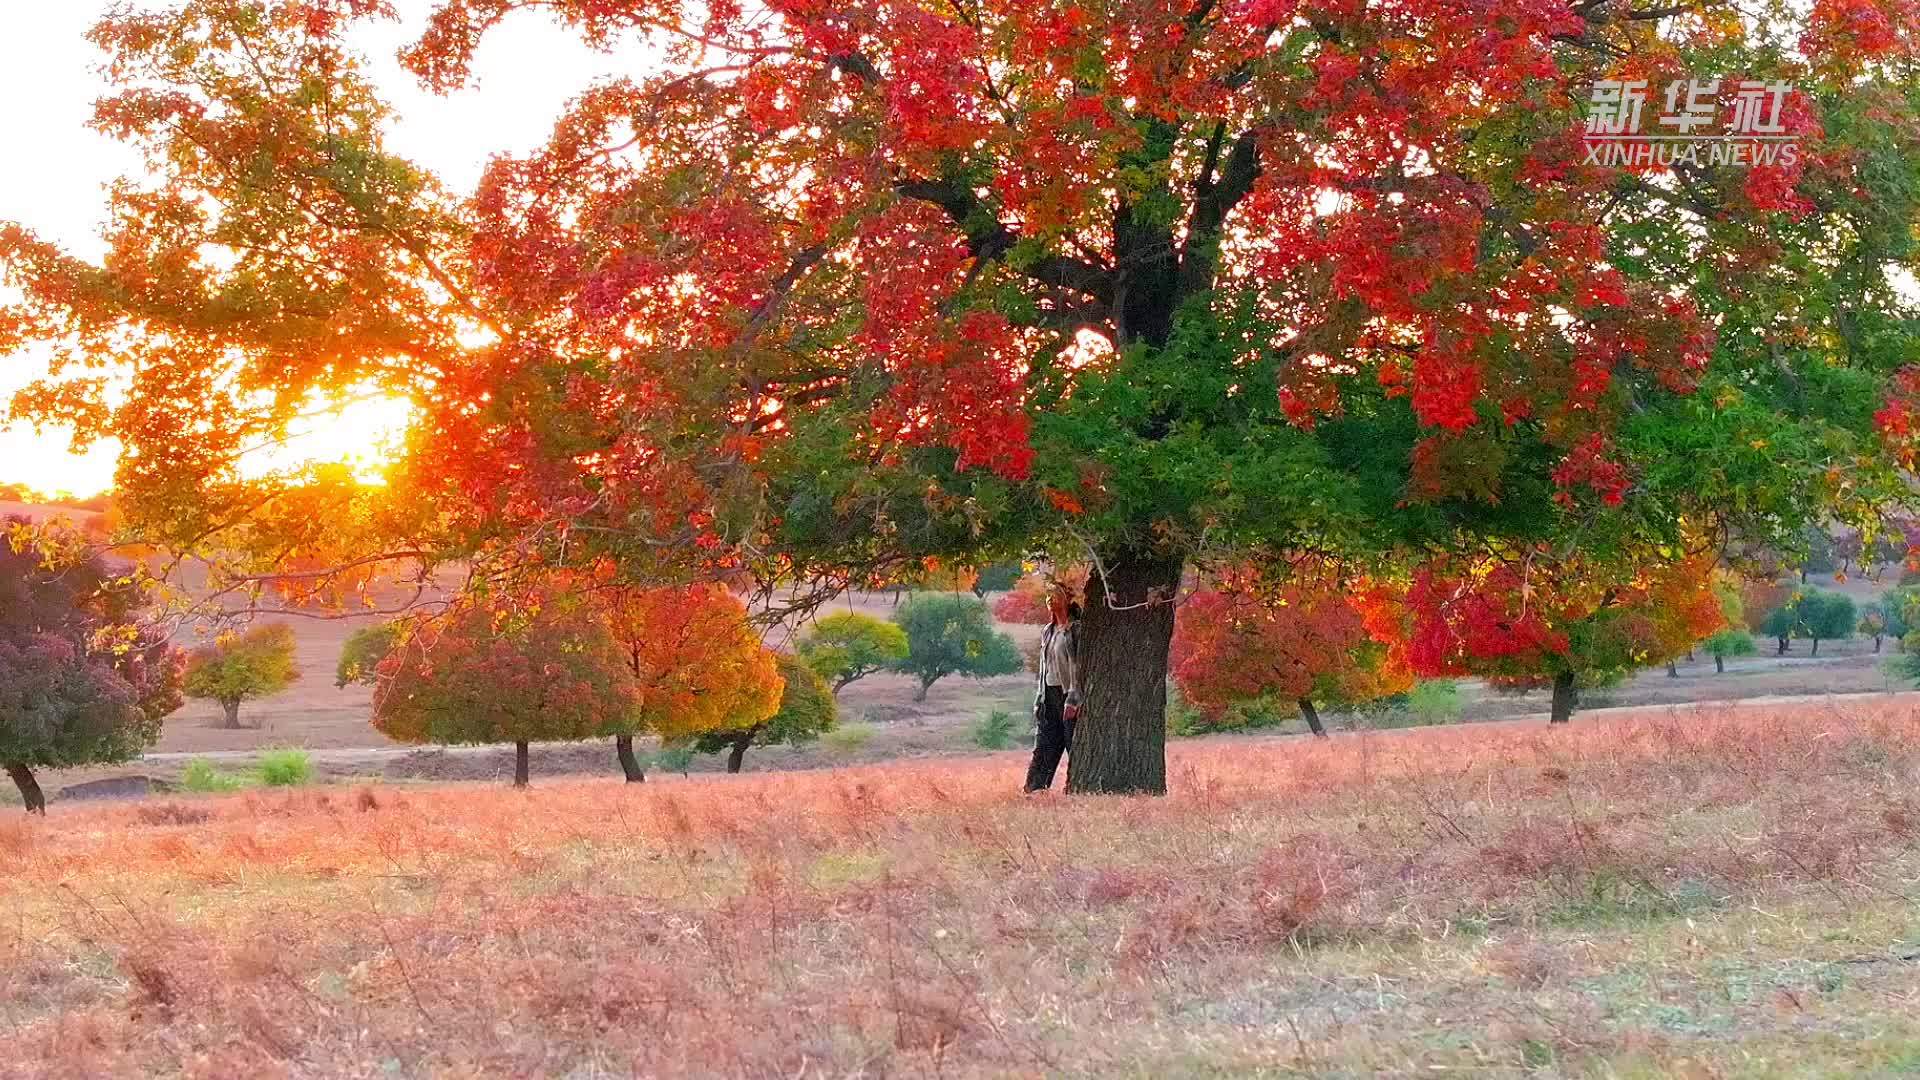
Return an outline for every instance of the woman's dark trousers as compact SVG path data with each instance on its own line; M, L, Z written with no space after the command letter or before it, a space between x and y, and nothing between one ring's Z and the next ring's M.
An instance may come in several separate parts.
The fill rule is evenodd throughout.
M1061 687L1046 687L1039 711L1038 727L1032 759L1027 778L1025 790L1031 792L1050 788L1062 756L1068 751L1073 738L1075 722L1064 718L1065 693Z

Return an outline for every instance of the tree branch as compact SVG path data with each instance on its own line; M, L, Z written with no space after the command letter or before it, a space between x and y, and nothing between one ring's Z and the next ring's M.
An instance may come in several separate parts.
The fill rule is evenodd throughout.
M1195 186L1196 194L1179 270L1181 296L1192 295L1210 288L1217 261L1219 236L1225 219L1231 211L1251 190L1261 173L1256 128L1250 127L1236 138L1215 178L1214 173L1225 129L1224 120L1210 137L1205 168Z
M895 185L899 194L940 207L966 236L971 254L982 260L999 259L1019 242L1021 236L991 213L988 207L971 188L956 180L947 178L936 180L902 180ZM1071 290L1106 304L1111 304L1114 292L1113 274L1105 268L1086 261L1059 254L1050 254L1013 268L1038 282Z

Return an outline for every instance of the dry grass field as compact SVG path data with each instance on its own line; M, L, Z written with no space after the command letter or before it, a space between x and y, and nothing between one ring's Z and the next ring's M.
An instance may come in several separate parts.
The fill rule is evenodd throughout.
M539 780L529 793L488 786L334 788L56 807L46 820L0 819L0 1074L11 1076L1293 1076L1858 1076L1920 1071L1920 715L1903 702L1594 717L1567 727L1480 725L1306 739L1205 739L1175 746L1167 799L1018 797L1019 755L625 785L603 780Z

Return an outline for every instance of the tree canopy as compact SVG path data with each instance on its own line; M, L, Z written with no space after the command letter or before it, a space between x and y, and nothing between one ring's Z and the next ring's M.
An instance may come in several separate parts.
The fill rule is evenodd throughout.
M909 655L908 635L898 625L854 612L842 612L820 618L798 642L797 649L800 658L816 673L827 680L833 693L868 675L893 667Z
M778 670L783 683L778 707L770 716L756 720L750 714L721 730L705 732L694 737L692 746L700 753L728 752L727 772L739 773L746 752L750 747L801 743L813 740L834 726L838 716L836 699L825 678L809 663L800 657L784 653L777 656Z
M1666 563L1650 561L1622 575L1616 565L1575 555L1567 558L1485 563L1462 570L1431 566L1418 571L1406 596L1409 662L1421 676L1479 674L1511 687L1553 686L1552 721L1569 720L1579 687L1605 685L1640 667L1670 661L1726 623L1710 555Z
M1013 674L1025 665L1013 640L995 629L985 602L970 595L954 593L924 593L915 596L900 606L893 617L907 640L907 653L892 664L894 669L913 676L919 682L914 700L923 700L934 682L951 675L979 677Z
M1703 640L1702 648L1715 659L1716 672L1725 672L1725 659L1753 655L1757 650L1750 633L1743 629L1723 629Z
M1216 720L1231 704L1270 696L1299 710L1315 735L1324 734L1315 705L1353 706L1409 690L1413 681L1398 623L1386 609L1386 599L1325 578L1313 587L1298 585L1262 592L1245 579L1226 578L1219 586L1194 592L1179 608L1172 648L1172 676L1185 698L1205 716Z
M354 683L371 685L377 682L378 665L400 644L408 625L402 619L357 629L351 633L343 644L336 666L336 687L343 688Z
M475 744L512 743L516 746L515 785L524 785L528 780L527 743L539 741L575 741L607 734L628 720L636 699L635 681L624 654L596 608L578 597L547 595L497 595L468 598L445 612L421 620L378 668L372 724L391 738L408 743Z
M766 720L780 705L782 683L776 659L747 621L744 605L724 588L706 583L689 586L615 590L597 598L610 630L633 675L634 707L606 726L615 737L621 763L630 781L642 778L629 741L635 733L651 733L670 740L727 728L752 727Z
M149 613L149 588L142 577L111 566L82 536L61 526L31 526L22 519L0 519L0 761L15 783L29 812L44 812L45 802L32 770L121 762L138 755L158 739L163 718L181 706L182 655Z
M295 638L291 627L283 623L268 623L241 631L224 633L210 643L188 653L184 687L188 697L213 700L221 706L227 728L240 727L239 712L243 702L281 693L302 676L295 660Z

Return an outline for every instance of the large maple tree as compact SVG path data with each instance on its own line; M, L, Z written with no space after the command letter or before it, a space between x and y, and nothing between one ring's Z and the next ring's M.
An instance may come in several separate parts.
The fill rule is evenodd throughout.
M0 340L58 341L60 369L15 406L128 444L121 480L129 524L172 548L217 548L241 583L297 551L321 564L382 557L609 564L638 579L727 567L776 583L882 581L927 558L973 560L1038 548L1093 566L1082 636L1087 701L1068 784L1075 791L1163 791L1165 678L1176 591L1194 562L1285 564L1301 552L1385 562L1557 544L1597 559L1703 536L1710 545L1777 543L1823 512L1862 515L1904 490L1873 429L1911 438L1920 377L1887 383L1914 354L1914 314L1888 269L1913 263L1917 14L1909 0L1656 4L1603 0L875 0L861 5L654 0L446 0L406 59L436 87L456 89L484 35L520 8L537 8L609 47L644 38L632 75L581 96L538 154L496 159L476 192L453 194L383 148L384 110L341 38L353 21L387 13L380 0L192 0L167 13L115 15L96 32L119 86L98 107L101 126L150 149L154 178L116 187L105 262L80 263L15 227L0 233L0 257L27 299L0 324ZM1585 160L1581 115L1596 80L1699 78L1790 81L1793 164L1608 168ZM419 410L406 457L380 492L296 472L248 477L235 461L317 399L369 391L410 394Z

